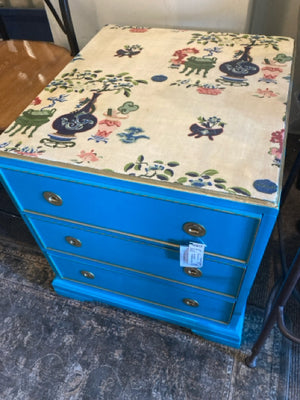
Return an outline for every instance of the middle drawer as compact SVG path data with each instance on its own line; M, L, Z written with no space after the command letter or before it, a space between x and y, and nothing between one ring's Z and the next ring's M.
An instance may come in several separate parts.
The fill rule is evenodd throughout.
M108 234L104 231L56 220L52 220L41 217L29 217L29 221L45 248L59 251L111 264L120 268L132 270L148 275L156 276L167 280L181 283L217 293L221 293L233 297L237 297L245 271L244 267L227 263L215 258L205 255L204 264L200 271L182 268L179 259L179 246L165 246L149 241L141 240L119 234Z

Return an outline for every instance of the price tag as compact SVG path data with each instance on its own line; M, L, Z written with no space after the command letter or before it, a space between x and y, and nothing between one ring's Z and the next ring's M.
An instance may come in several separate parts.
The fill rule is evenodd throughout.
M200 268L203 266L204 252L206 245L201 243L196 243L192 242L187 246L180 246L180 266L183 267L189 267Z

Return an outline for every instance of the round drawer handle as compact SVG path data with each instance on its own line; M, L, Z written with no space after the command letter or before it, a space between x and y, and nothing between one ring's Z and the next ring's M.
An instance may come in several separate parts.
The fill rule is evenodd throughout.
M58 195L53 192L48 191L44 191L46 192L43 192L43 196L46 201L53 205L57 206L61 206L63 202L62 198Z
M184 298L183 300L184 304L188 305L186 306L194 307L198 307L199 305L198 301L194 300L195 299Z
M92 273L88 271L82 270L79 272L86 278L90 279L94 279L95 277L96 276Z
M78 239L70 236L66 236L65 239L69 244L75 247L80 247L82 246L82 242Z
M185 267L184 270L185 273L191 277L196 278L201 277L202 275L202 271L200 269L191 267Z
M183 225L183 231L192 236L199 237L203 236L206 234L206 230L205 227L197 223L192 222L188 222Z

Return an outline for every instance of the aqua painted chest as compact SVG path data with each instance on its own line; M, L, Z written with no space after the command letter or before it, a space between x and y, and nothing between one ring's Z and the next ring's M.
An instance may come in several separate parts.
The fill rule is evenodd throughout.
M238 347L241 341L246 302L278 213L286 135L286 124L293 50L293 41L289 38L153 28L122 27L109 25L103 28L60 74L44 90L0 137L0 155L1 179L56 274L53 285L57 293L81 300L98 301L127 309L186 327L207 339Z

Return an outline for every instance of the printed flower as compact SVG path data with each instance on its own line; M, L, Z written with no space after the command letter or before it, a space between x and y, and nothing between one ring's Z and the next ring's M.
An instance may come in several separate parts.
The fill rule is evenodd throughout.
M264 73L264 78L268 80L274 80L278 75L279 74L273 73L274 74L270 73Z
M109 136L113 131L99 130L98 130L95 136L98 137L98 136L101 137L105 137L105 138Z
M99 159L93 149L89 152L85 152L83 149L78 156L84 161L90 162L94 162L99 160Z
M129 30L130 32L139 33L143 33L148 31L148 29L146 28L139 28L135 27L137 28L132 28Z
M197 92L201 94L213 95L217 95L222 93L222 90L218 88L205 86L202 86L197 88Z
M278 72L280 73L283 72L282 68L278 67L276 67L268 65L268 66L263 67L262 69L263 71Z
M40 104L41 103L41 99L38 97L36 97L32 102L31 104L35 106Z
M279 144L279 147L271 147L269 151L270 156L271 155L274 155L279 162L280 162L282 156L283 146L284 137L285 131L283 128L282 130L273 132L271 136L270 142L273 143Z
M275 147L271 147L269 151L269 154L274 156L278 159L280 160L282 155L282 153L281 149L279 149Z
M102 119L99 123L99 125L102 124L109 126L114 126L119 127L121 126L121 122L120 121L105 119L103 121Z
M273 92L274 91L268 89L268 88L264 90L259 88L258 90L257 88L257 93L263 97L271 98L272 97L276 97L277 95L277 94Z
M199 50L195 48L183 48L185 49L177 50L173 53L174 58L175 57L178 57L170 61L175 65L179 65L184 64L185 60L186 57L190 54L195 54L199 53Z

